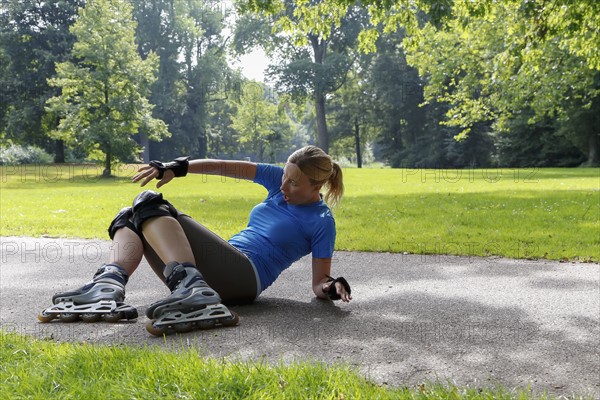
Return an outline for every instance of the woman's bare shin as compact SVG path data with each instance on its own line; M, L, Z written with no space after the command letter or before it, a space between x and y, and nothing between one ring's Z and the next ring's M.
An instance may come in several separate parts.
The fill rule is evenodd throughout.
M172 217L165 216L150 219L143 223L142 232L146 240L165 264L173 261L184 262L195 264L195 259L189 242L181 226L177 220Z

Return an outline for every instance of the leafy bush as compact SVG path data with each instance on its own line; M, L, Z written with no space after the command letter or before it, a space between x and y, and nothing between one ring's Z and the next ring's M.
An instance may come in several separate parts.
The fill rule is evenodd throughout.
M53 156L49 154L39 147L33 146L28 146L13 145L4 148L0 148L0 165L30 164L37 163L44 164L53 163Z

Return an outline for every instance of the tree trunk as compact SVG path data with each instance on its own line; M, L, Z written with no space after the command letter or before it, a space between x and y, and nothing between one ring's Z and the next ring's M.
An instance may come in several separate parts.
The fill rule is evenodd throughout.
M206 158L207 156L208 149L207 138L206 132L204 128L201 128L197 131L199 132L198 141L198 158Z
M104 170L102 174L103 177L110 177L111 175L111 158L112 158L110 150L108 152L107 150L105 161L105 166Z
M111 162L112 154L110 140L107 146L105 162L105 167L102 176L105 177L111 177ZM107 120L111 119L110 118L110 110L108 106L109 102L109 85L107 79L104 82L104 104L103 104L105 112L103 117Z
M317 146L327 153L328 153L329 149L329 142L327 124L326 120L325 101L325 96L323 92L315 94L315 107L317 127Z
M329 152L329 141L326 117L325 99L326 91L320 84L316 83L314 89L315 107L317 127L317 146L326 152ZM317 36L313 35L308 35L313 49L315 63L322 65L325 58L327 47L327 41L321 39ZM316 82L322 82L324 80L320 79Z
M600 100L597 98L592 101L591 114L591 120L589 125L588 148L588 155L587 166L592 167L596 167L600 166ZM600 73L597 73L595 77L595 83L594 88L600 88Z
M360 134L359 129L360 127L358 121L355 121L354 127L355 129L355 133L354 131L356 149L357 161L357 166L358 168L362 168L362 158L360 140Z
M64 163L65 161L64 141L62 140L56 140L55 145L55 160L54 158L55 163Z
M587 166L592 167L596 167L600 166L600 156L599 152L600 148L600 136L598 132L592 131L589 136L588 141L588 155Z
M55 153L54 162L57 163L64 163L65 161L65 150L64 141L59 139L55 141ZM54 121L54 130L60 123L60 118L57 116Z
M140 135L140 143L143 148L142 157L142 159L143 163L147 164L151 161L150 158L150 144L148 136L145 132L141 132Z
M263 140L258 139L257 154L258 159L260 163L264 162L264 145L262 141Z

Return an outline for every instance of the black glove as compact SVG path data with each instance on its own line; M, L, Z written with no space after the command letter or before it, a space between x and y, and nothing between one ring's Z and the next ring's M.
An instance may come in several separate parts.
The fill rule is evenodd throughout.
M337 292L336 285L334 285L338 282L342 283L346 291L349 295L351 294L351 290L350 286L346 280L346 279L342 277L335 278L329 277L331 276L325 275L329 278L327 282L327 283L332 282L327 292L326 292L328 296L331 300L338 300L341 298L338 294Z
M172 170L175 177L182 177L187 175L189 165L189 161L190 157L181 157L177 158L170 162L166 163L156 160L150 161L149 165L157 169L159 172L158 176L155 178L159 180L162 179L166 170Z

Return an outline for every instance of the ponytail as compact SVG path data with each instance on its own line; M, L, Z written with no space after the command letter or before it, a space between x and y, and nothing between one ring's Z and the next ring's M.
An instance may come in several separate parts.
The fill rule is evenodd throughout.
M333 169L332 173L328 179L326 184L327 188L325 196L325 200L330 206L334 208L338 206L344 193L343 176L341 168L337 162L333 162L332 169Z

